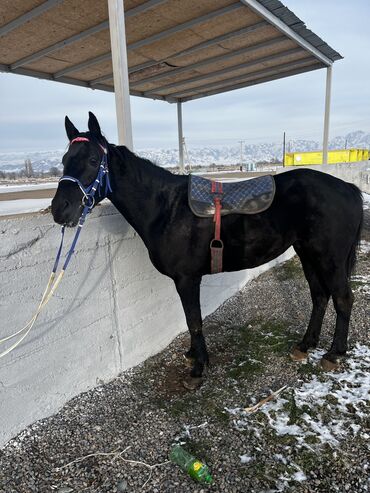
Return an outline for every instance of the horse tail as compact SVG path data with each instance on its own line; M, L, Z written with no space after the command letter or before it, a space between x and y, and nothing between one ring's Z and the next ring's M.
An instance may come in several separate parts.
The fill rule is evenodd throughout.
M360 214L359 215L359 222L356 234L349 253L347 261L347 276L349 279L353 271L356 263L357 255L358 250L361 238L361 234L363 225L363 199L361 190L356 186L352 184L349 184L355 194L356 206L359 207Z

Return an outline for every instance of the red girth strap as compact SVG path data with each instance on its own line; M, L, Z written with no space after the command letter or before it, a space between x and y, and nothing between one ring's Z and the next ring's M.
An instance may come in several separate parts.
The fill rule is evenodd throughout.
M222 272L223 256L223 243L220 237L221 223L221 214L222 204L220 194L221 196L223 192L222 187L222 183L212 181L211 192L215 195L214 197L215 211L214 215L215 229L215 234L214 238L211 242L210 246L211 252L211 273L217 273Z

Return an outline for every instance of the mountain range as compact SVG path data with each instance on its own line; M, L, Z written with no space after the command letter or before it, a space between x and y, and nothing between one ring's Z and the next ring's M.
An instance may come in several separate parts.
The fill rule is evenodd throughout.
M24 159L31 159L34 172L46 172L53 167L62 168L61 159L66 150L22 152L0 153L0 171L17 172L24 168ZM240 146L236 141L235 145L220 145L201 147L189 147L187 155L185 153L185 165L189 162L194 165L208 166L212 164L223 165L240 163ZM282 159L282 143L262 143L260 144L246 144L243 148L243 163L255 163L261 161L269 162ZM340 136L330 139L329 149L357 148L370 148L370 133L359 130ZM178 148L165 149L161 148L137 149L137 154L150 160L161 166L168 167L178 165ZM311 140L292 140L287 143L286 152L301 152L317 150L322 146L318 142Z

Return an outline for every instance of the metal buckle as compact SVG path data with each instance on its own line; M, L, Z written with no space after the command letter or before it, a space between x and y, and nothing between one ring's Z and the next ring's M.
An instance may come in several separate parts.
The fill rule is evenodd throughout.
M95 203L95 198L89 195L85 194L82 198L82 204L85 208L86 205L90 210L94 207ZM89 201L91 201L90 205L89 202Z

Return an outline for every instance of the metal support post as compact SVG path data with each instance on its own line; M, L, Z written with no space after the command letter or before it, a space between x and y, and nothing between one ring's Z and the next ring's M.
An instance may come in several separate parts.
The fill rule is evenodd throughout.
M331 96L332 74L332 66L327 66L326 85L325 108L324 124L323 141L323 164L328 164L328 148L329 132L330 114Z
M179 156L179 160L180 172L184 174L184 141L183 134L182 113L182 104L181 102L177 102L177 108L178 130L178 134Z
M125 25L124 4L123 0L108 0L109 19L113 72L114 86L115 92L116 112L118 131L118 138L119 144L124 145L132 150L133 148L130 102L129 85Z

